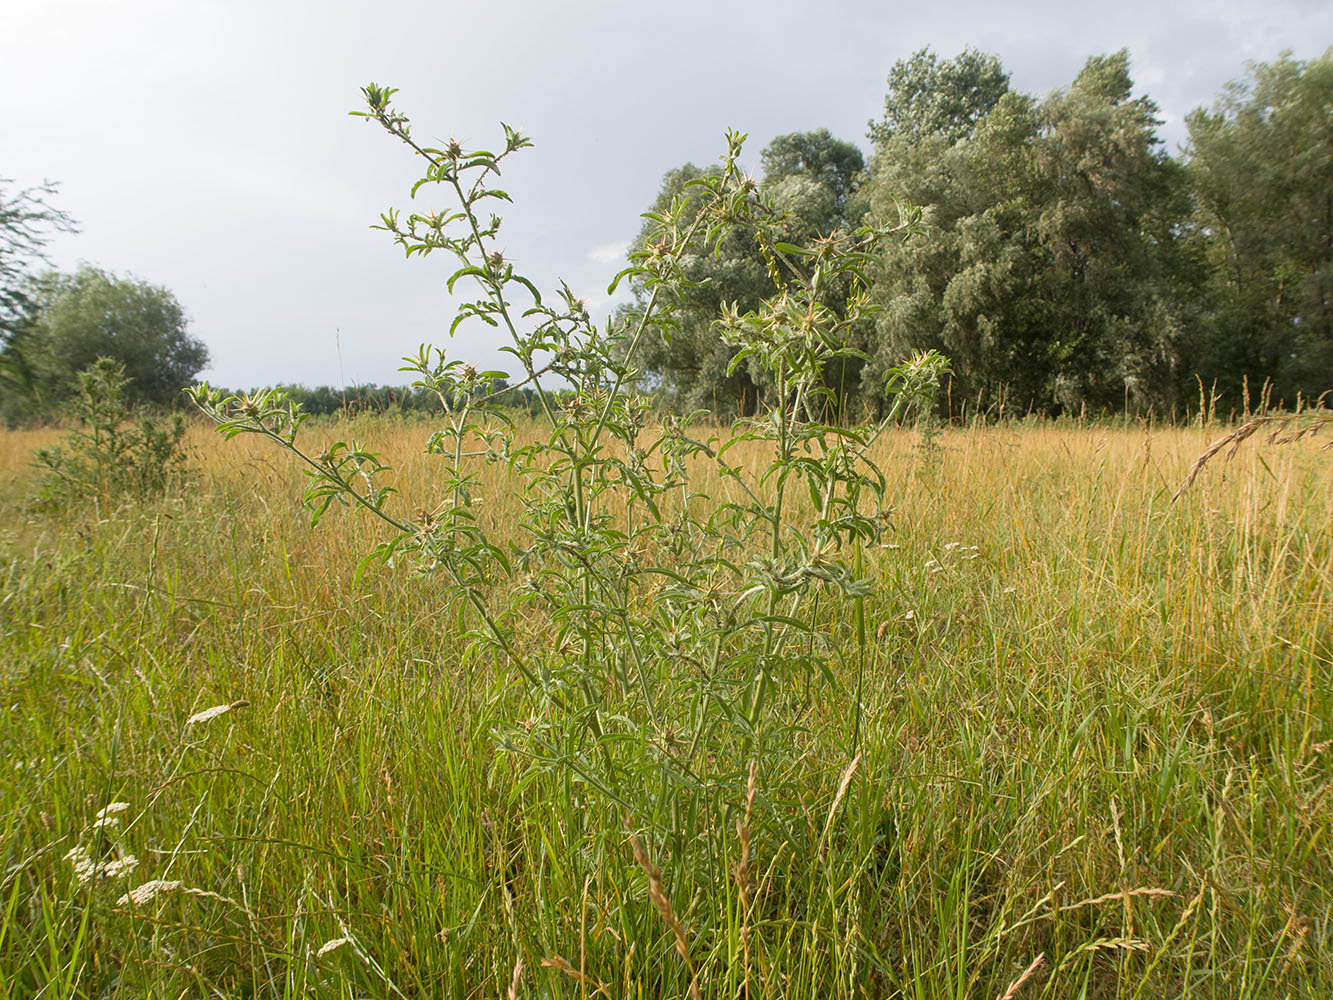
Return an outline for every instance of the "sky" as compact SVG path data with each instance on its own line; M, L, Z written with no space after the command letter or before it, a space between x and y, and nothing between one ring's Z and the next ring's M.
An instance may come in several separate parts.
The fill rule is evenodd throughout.
M80 232L51 240L50 264L65 271L83 262L170 289L212 357L201 377L238 390L285 381L312 385L403 384L399 359L425 342L445 346L450 357L505 368L493 332L465 327L448 341L455 305L444 288L450 264L440 256L407 260L386 234L370 228L389 207L405 207L420 171L410 152L372 124L350 116L367 81L399 88L394 103L413 120L414 135L494 149L505 121L533 139L534 147L507 159L503 184L511 196L500 241L508 258L545 289L563 279L603 318L615 307L605 291L667 171L688 161L705 166L721 157L728 127L748 133L747 164L778 134L823 128L868 150L867 122L881 114L886 77L894 62L928 46L947 59L968 46L999 55L1017 89L1040 96L1069 85L1088 57L1129 48L1136 88L1159 104L1163 138L1174 153L1185 139L1184 115L1245 74L1247 61L1319 57L1333 42L1333 5L1325 0L1156 0L1084 5L1067 3L731 2L680 0L672 3L401 0L0 0L0 176L19 189L51 180L61 185L52 203L76 218ZM419 208L446 207L419 195Z

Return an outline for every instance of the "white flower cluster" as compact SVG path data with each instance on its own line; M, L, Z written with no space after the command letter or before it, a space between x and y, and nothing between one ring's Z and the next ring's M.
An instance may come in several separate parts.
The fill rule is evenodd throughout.
M79 845L67 852L65 859L71 861L77 882L82 886L99 878L108 879L119 879L127 876L138 867L139 861L135 855L126 855L110 860L95 859L89 853L86 847Z
M83 885L101 879L120 879L128 876L139 866L136 855L124 853L119 844L112 841L111 848L114 852L114 857L94 857L87 846L79 844L70 849L64 857L71 862L77 883ZM89 825L87 833L100 834L103 839L119 822L119 814L132 808L128 802L113 801L100 810Z
M118 822L117 814L130 808L130 803L117 801L109 804L99 811L89 830L96 831L116 826Z

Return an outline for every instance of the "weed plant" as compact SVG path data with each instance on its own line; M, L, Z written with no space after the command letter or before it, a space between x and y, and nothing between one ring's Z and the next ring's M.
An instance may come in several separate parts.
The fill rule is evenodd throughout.
M723 172L697 180L655 223L645 248L616 279L639 282L648 298L641 314L598 329L567 286L550 302L498 250L501 219L482 210L508 195L495 186L503 161L529 143L507 126L502 152L419 145L386 88L366 87L367 116L425 161L425 174L412 190L443 188L455 205L440 212L385 213L381 225L412 257L442 253L454 260L447 287L474 281L482 296L460 307L455 324L478 318L508 337L504 350L522 366L517 388L533 387L546 433L518 446L507 414L494 403L506 373L481 371L424 346L407 368L442 404L444 423L426 444L445 466L438 496L412 520L390 510L380 457L356 442L337 442L315 456L297 439L304 414L280 392L230 398L200 386L195 400L227 435L260 434L289 450L305 463L315 521L335 502L349 503L385 521L393 535L374 550L381 560L408 558L447 581L445 604L466 623L464 668L515 674L527 690L528 713L496 733L503 751L521 768L548 774L581 809L579 825L563 833L584 877L615 868L629 836L648 901L672 936L679 969L661 962L662 988L700 994L700 971L673 905L730 883L728 841L755 782L793 766L797 735L768 709L773 700L809 702L839 655L863 663L868 649L862 604L870 589L860 570L864 546L880 544L888 524L881 473L866 454L899 411L872 427L844 427L818 419L831 409L822 376L828 362L853 354L846 332L868 312L863 271L887 233L867 228L800 246L783 240L790 223L737 167L744 136L730 134ZM686 259L715 251L733 225L751 226L778 293L754 313L725 312L718 332L738 347L732 366L757 360L775 387L768 412L737 424L727 439L698 440L688 420L670 420L651 434L649 404L636 394L635 356L645 336L671 335L671 306L690 290ZM502 462L519 503L520 536L501 546L478 518L482 468ZM947 367L938 355L927 355L893 371L889 387L905 402L929 392ZM697 483L697 463L708 462L740 491L739 499L718 503ZM515 644L519 616L545 621L546 644L525 650ZM845 600L857 602L855 633L838 635L826 626ZM761 446L760 462L736 465L727 456L745 442ZM825 288L853 289L841 312L825 304ZM827 849L803 833L793 864ZM792 841L783 812L774 810L774 835ZM853 701L853 755L860 736L859 701ZM673 894L665 890L657 862L672 870ZM548 388L550 379L571 387L558 395Z
M181 415L162 420L133 410L126 400L127 381L122 363L103 357L76 375L78 392L71 405L76 425L60 446L37 449L33 461L42 473L36 505L47 510L74 503L119 501L127 497L140 500L163 493L171 482L183 473L184 457L181 444L187 428Z

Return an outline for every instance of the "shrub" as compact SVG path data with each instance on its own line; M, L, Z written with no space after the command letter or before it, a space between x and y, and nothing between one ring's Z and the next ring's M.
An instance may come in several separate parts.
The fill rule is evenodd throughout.
M179 414L163 421L129 408L125 396L127 381L122 363L108 358L101 358L77 374L77 393L71 408L79 425L68 434L63 446L37 450L33 461L43 474L40 486L39 506L52 508L90 499L107 500L126 496L141 500L164 492L172 478L180 474L184 460L182 441L187 427Z

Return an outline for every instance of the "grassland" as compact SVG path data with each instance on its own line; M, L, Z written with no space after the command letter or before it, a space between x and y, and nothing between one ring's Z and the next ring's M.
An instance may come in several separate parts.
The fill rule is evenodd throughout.
M701 790L696 827L677 814L674 840L579 779L517 753L504 734L531 722L531 693L516 677L461 648L468 617L434 577L376 563L357 580L356 563L382 536L373 518L340 512L310 531L293 461L258 441L194 433L194 482L157 503L91 506L40 517L25 507L31 450L51 434L0 435L1 737L0 997L669 997L1179 997L1333 996L1333 458L1314 440L1276 449L1251 441L1231 463L1213 462L1179 503L1169 502L1191 462L1220 430L1035 424L945 431L928 452L906 431L879 446L895 511L892 545L868 553L870 660L829 659L830 677L795 675L774 706L783 737L740 771ZM379 419L340 429L376 443L394 467L404 509L429 505L438 457L421 455L425 426ZM493 481L481 515L501 534L515 513L510 484ZM545 620L516 619L514 642L538 647L551 641ZM830 602L826 629L836 645L851 634L848 610Z

